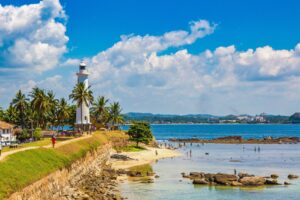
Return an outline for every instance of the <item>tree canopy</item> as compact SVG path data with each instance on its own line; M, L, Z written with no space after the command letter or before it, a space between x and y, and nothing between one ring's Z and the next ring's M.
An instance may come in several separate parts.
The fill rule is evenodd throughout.
M143 143L148 144L153 138L152 132L151 131L150 124L146 122L135 122L131 125L130 126L128 131L129 139L132 141L136 142L137 147L139 143Z

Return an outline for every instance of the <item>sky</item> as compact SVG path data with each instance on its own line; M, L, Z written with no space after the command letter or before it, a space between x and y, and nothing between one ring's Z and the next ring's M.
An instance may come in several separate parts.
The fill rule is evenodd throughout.
M123 112L145 112L174 114L205 113L218 115L235 114L258 114L263 112L273 114L290 115L300 110L300 1L294 0L233 0L229 1L217 0L153 0L149 1L137 0L118 1L90 0L81 1L77 0L0 0L0 106L6 108L11 100L19 89L28 94L33 87L41 87L55 92L58 98L67 97L76 83L76 73L81 60L86 61L90 75L89 80L95 96L103 95L114 101L119 101L123 108Z

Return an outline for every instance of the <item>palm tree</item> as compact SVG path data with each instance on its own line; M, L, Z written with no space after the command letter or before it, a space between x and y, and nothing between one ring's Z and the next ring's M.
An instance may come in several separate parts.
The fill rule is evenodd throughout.
M52 125L55 125L58 120L57 114L58 110L58 106L59 100L55 98L55 93L54 95L53 91L48 91L47 94L47 100L49 104L49 106L47 110L47 117L49 121Z
M58 126L59 124L62 128L63 131L63 127L67 121L71 114L70 111L70 107L69 107L67 102L63 97L58 103L57 116L57 120Z
M120 124L124 123L124 120L122 115L121 114L122 110L120 105L119 102L114 102L110 105L109 112L109 119L112 124L113 129L114 129L116 124L118 126Z
M77 106L80 106L81 112L81 123L83 126L83 114L82 116L83 105L84 103L87 107L89 106L92 101L93 103L93 97L92 92L90 89L89 91L90 87L86 88L84 83L78 83L74 88L69 96L70 100L71 98L73 102L76 101L77 101Z
M29 96L32 98L31 105L31 106L33 110L35 119L36 119L37 127L40 127L45 128L46 126L46 120L50 104L50 103L49 99L45 93L45 91L36 87L35 86Z
M24 95L20 89L16 94L15 98L13 99L11 104L16 111L18 123L23 128L25 127L26 123L25 121L27 109L28 107L28 98L26 98L25 93Z
M94 115L96 122L100 123L103 126L105 123L108 116L108 109L107 104L109 101L109 99L107 99L103 96L101 96L94 102L93 102L91 110L93 115Z

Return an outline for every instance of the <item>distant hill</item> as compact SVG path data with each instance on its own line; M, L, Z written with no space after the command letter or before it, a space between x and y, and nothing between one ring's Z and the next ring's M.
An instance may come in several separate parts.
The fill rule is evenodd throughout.
M298 112L295 113L289 117L289 121L292 123L300 123L300 113Z
M126 122L137 121L146 121L152 123L300 123L300 113L295 113L294 116L289 117L289 116L276 115L264 114L253 116L245 114L241 115L233 115L219 116L207 114L188 114L184 115L166 114L141 113L136 112L130 112L123 115ZM263 118L263 121L260 119Z
M124 114L125 121L127 121L127 122L136 120L139 121L147 121L153 123L206 123L209 119L213 118L217 118L219 117L207 114L192 114L182 115L162 114L143 113L139 113L132 112Z

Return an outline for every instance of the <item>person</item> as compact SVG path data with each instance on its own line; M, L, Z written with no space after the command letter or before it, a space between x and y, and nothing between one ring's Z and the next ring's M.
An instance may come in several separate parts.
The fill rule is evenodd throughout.
M56 138L55 134L53 134L51 139L53 148L55 147L56 139Z
M156 157L158 155L158 151L156 149L155 151Z

